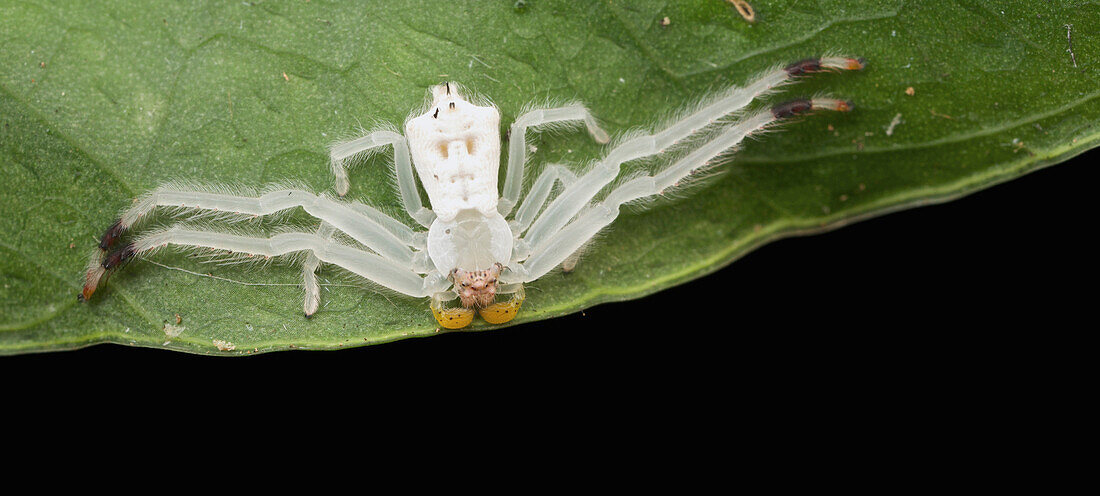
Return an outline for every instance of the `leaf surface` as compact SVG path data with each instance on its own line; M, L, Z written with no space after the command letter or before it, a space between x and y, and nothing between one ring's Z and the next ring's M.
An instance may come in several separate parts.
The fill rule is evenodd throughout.
M903 208L948 200L1071 157L1097 144L1097 73L1100 9L1095 3L1021 1L994 8L981 2L752 1L758 20L749 25L725 2L572 2L411 2L395 0L368 7L342 2L220 2L196 7L189 2L0 2L0 316L0 354L52 350L111 342L195 352L244 354L284 349L349 347L437 333L426 301L366 290L333 269L322 270L324 308L311 320L302 319L298 270L278 263L267 268L209 265L178 254L163 254L120 270L89 304L76 303L86 261L99 235L136 196L168 179L253 186L291 180L321 192L331 188L326 146L378 121L399 125L423 100L427 86L456 80L493 99L508 123L531 101L583 100L614 133L652 125L717 88L743 83L763 69L827 51L865 56L871 63L862 74L822 74L787 88L770 100L826 92L856 100L857 111L843 115L816 115L746 144L718 177L679 202L657 202L651 210L625 213L568 276L556 272L532 284L517 323L563 315L603 302L639 297L716 270L766 242L788 235L818 231ZM585 164L602 153L582 132L538 136L530 175L549 163ZM376 159L353 170L351 198L403 216L385 161ZM251 226L264 231L285 223L310 225L301 213Z

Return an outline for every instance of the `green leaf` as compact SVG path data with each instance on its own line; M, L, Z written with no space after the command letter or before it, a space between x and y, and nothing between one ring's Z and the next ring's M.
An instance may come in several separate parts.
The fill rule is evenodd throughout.
M570 275L552 274L532 284L518 323L563 315L606 301L636 298L714 271L756 247L780 237L823 230L899 209L948 200L1072 157L1098 143L1097 71L1100 7L1067 2L1021 1L994 8L979 2L752 1L758 19L750 25L724 1L528 2L522 9L509 2L381 2L368 6L318 1L182 3L140 1L79 3L0 2L0 253L0 354L52 350L109 342L220 354L217 342L241 354L283 349L348 347L438 333L426 301L365 290L333 270L324 270L323 309L310 321L301 317L297 269L277 264L264 269L203 264L181 255L164 254L122 270L85 305L75 301L95 239L136 196L164 181L176 179L255 186L294 179L318 191L330 189L326 145L376 120L400 124L433 84L454 79L494 99L507 123L531 100L581 99L615 132L650 124L715 89L743 82L762 69L829 50L866 57L871 62L864 72L819 75L786 89L772 99L825 91L857 101L855 113L812 116L744 146L718 178L686 199L624 214ZM382 159L353 170L351 198L400 214L400 203ZM602 149L580 133L540 136L532 174L549 162L580 164L599 156ZM304 215L293 214L286 220L305 225ZM170 325L186 328L169 340Z

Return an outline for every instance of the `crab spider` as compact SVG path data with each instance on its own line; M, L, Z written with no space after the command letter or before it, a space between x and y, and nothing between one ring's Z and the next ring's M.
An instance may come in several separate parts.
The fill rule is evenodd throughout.
M321 263L335 265L381 286L412 297L431 298L431 312L442 327L453 329L470 325L476 312L490 324L512 321L524 300L524 285L561 266L570 271L581 249L618 216L621 206L677 187L748 137L783 120L817 110L849 111L852 103L830 98L796 99L753 113L739 113L751 102L799 76L822 71L863 69L863 59L823 57L803 60L768 71L744 87L728 89L657 132L638 134L622 140L580 175L561 165L548 165L522 197L527 148L525 132L549 125L582 123L597 142L609 143L609 136L581 103L529 111L512 123L504 184L498 191L498 169L500 161L500 114L494 106L466 97L458 86L448 82L431 88L427 110L406 120L404 135L385 129L333 146L330 153L336 193L342 197L349 191L348 161L390 146L403 207L418 226L409 226L368 206L285 186L254 195L163 186L138 199L101 237L99 248L89 265L80 299L87 300L108 274L131 258L168 245L230 252L239 256L268 258L302 253L305 316L312 316L319 308L320 292L314 273ZM258 217L299 207L320 222L316 232L286 232L264 238L198 229L179 224L144 234L119 247L117 241L138 222L161 206L175 210ZM655 173L620 179L622 164L638 159L667 156L672 148L683 151ZM427 192L431 209L422 204L416 178ZM337 232L355 242L341 241Z

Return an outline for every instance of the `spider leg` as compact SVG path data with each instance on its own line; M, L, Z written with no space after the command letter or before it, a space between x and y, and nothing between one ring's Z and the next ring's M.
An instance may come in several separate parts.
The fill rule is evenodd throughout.
M203 248L227 251L248 256L276 257L301 252L309 252L320 262L336 265L386 288L414 297L426 297L445 290L452 284L435 270L422 277L409 265L349 246L343 245L315 234L296 232L285 233L266 238L260 238L206 231L191 230L174 225L166 230L144 235L125 246L107 255L94 275L90 269L84 292L85 298L95 290L95 285L108 273L135 257L161 247L169 245L191 248Z
M778 121L815 110L849 111L852 106L850 102L828 98L794 100L779 104L766 111L754 114L727 128L714 138L654 175L646 175L629 180L612 189L603 200L595 204L563 228L553 233L537 244L532 244L530 256L507 282L528 282L537 279L565 261L618 216L621 205L636 200L661 193L667 188L672 188L695 171L707 165L731 148L737 146L746 136L766 128ZM576 184L581 184L586 180L582 176Z
M203 210L231 215L264 216L292 208L301 207L309 214L333 226L384 257L404 264L413 264L418 253L423 253L424 234L415 232L407 226L366 205L343 203L299 189L290 188L274 190L256 197L237 196L221 193L197 191L182 191L170 186L163 186L138 199L103 235L99 247L107 252L119 237L157 207L166 207L193 210ZM415 251L410 247L416 247L421 251Z
M321 260L311 251L307 253L302 269L303 277L303 287L305 294L303 307L305 316L309 318L318 310L320 302L320 287L316 277L316 271L319 267ZM327 241L330 240L336 229L322 221L316 232L317 236Z
M573 271L579 261L581 253L580 248L578 250L564 259L562 263L562 268L563 272L568 273Z
M551 203L530 228L525 238L531 247L544 243L548 237L560 231L600 191L618 176L622 163L640 158L661 153L670 147L701 130L712 125L725 116L742 109L759 96L766 94L774 88L801 75L829 70L856 70L864 68L864 60L839 57L824 57L804 60L767 72L744 88L732 88L721 94L715 100L684 117L662 131L632 138L613 148L605 158L556 198Z
M545 204L555 183L559 181L564 189L576 181L576 175L563 165L551 164L544 169L530 189L517 210L515 218L509 223L514 235L518 237L528 228L535 217Z
M498 205L498 210L503 216L507 216L518 202L521 192L526 160L526 130L540 126L568 121L583 121L588 131L596 141L602 144L610 141L607 132L602 129L589 111L582 104L573 104L562 107L532 110L518 117L510 128L507 171L502 195Z
M373 132L360 138L336 144L331 148L330 155L331 170L335 177L335 189L341 197L346 195L350 187L346 161L361 153L373 151L380 147L393 145L395 171L404 207L410 216L423 226L428 227L436 215L429 209L423 206L417 187L409 149L406 139L399 133L389 130L382 130Z

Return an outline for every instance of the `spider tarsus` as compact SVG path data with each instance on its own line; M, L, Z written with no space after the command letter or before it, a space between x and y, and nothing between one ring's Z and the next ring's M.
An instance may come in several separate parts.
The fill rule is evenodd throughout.
M811 99L795 99L775 105L771 109L773 116L777 119L783 119L807 113L813 109L813 105Z
M433 113L433 118L438 118L439 110L440 109L436 108L434 114Z
M835 57L822 57L818 58L809 58L797 61L786 66L784 70L789 76L794 77L830 70L862 70L866 65L866 59L861 57L859 58Z
M122 222L121 218L113 223L104 233L101 237L99 248L104 251L107 251L122 234L127 229L122 226Z
M132 259L136 252L133 242L124 247L109 254L107 256L103 261L102 266L104 270L112 270Z
M804 98L792 100L775 105L771 109L773 116L777 119L783 119L810 113L815 110L826 110L842 112L846 112L851 111L854 107L854 103L849 100L841 100L830 98L826 98L806 99Z
M307 319L312 319L313 315L314 314L308 313L304 313L304 317Z
M446 94L449 95L451 94L450 89L449 82L445 82Z
M107 273L99 264L94 266L90 267L86 274L86 281L81 293L78 296L78 301L88 301L96 289Z
M798 76L821 71L821 58L809 58L794 62L785 67L784 70L791 76Z

